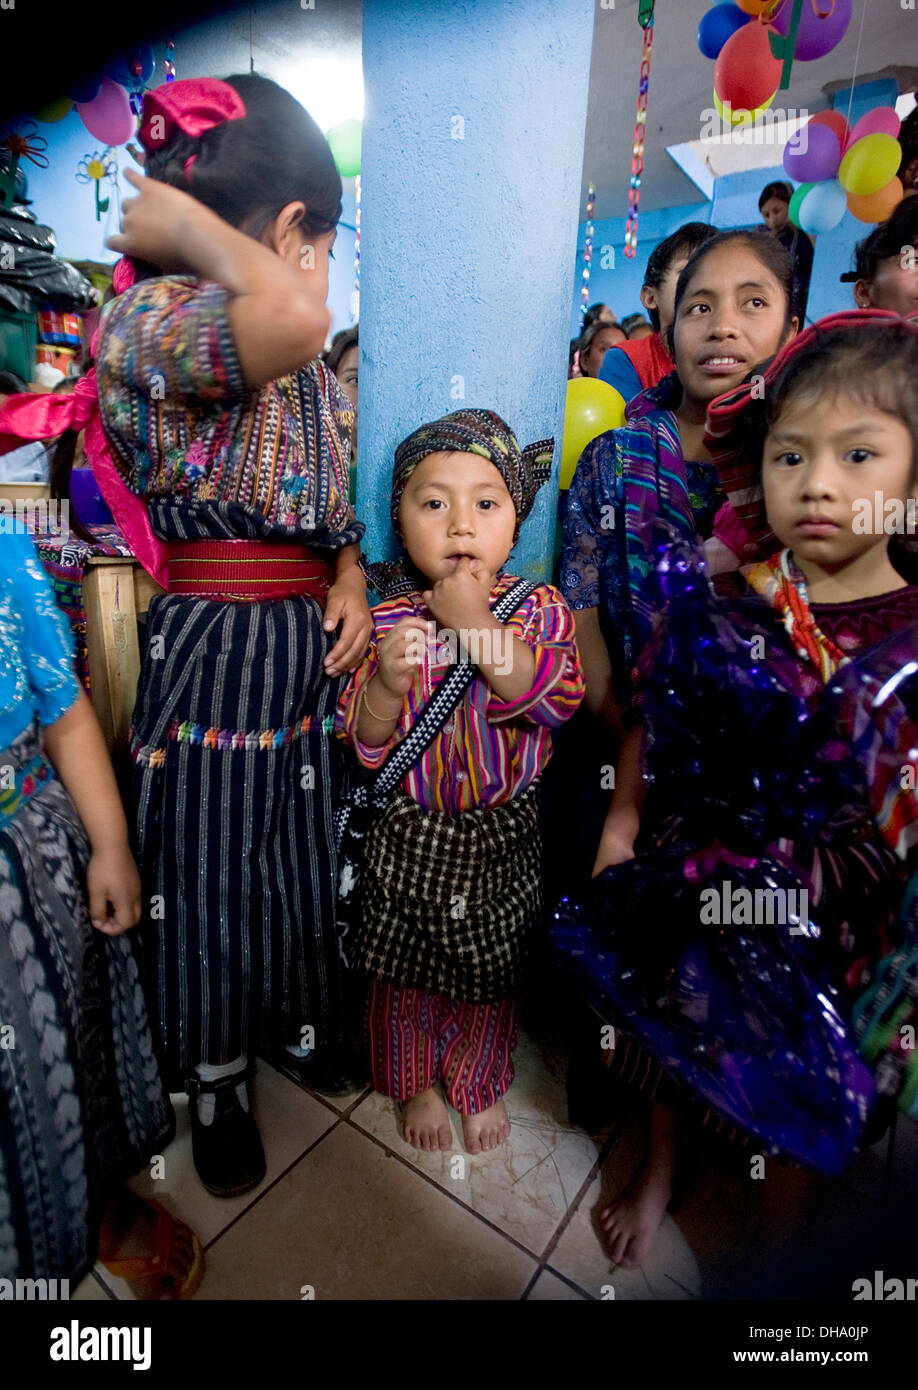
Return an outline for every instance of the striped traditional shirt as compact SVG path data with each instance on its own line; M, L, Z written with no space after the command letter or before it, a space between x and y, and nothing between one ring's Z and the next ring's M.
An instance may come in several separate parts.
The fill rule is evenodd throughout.
M520 795L543 770L551 755L551 731L567 721L583 700L584 686L572 615L557 588L542 584L531 593L504 626L528 644L535 655L535 677L530 691L511 701L501 700L481 674L475 677L444 728L404 780L401 787L425 810L456 814L476 807L503 804ZM352 747L366 768L381 767L393 746L405 736L448 671L452 658L451 641L417 593L386 601L373 609L374 631L368 654L342 695L337 708L336 731ZM393 627L410 616L428 625L429 636L415 682L405 697L396 728L387 743L373 748L355 737L362 689L378 670L378 644ZM490 593L491 606L518 580L502 575Z

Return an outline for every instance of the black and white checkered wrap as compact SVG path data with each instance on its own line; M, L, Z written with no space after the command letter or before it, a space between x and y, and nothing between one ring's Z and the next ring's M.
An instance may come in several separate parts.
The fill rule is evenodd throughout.
M370 828L348 953L351 967L404 986L447 995L471 1003L490 1002L508 995L517 987L531 933L542 910L539 789L537 780L520 796L503 805L473 808L458 815L425 811L400 789L385 812Z

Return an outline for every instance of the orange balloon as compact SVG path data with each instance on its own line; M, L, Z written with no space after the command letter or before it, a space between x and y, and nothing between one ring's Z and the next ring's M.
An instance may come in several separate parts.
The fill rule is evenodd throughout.
M775 7L776 0L734 0L740 10L748 14L757 17L764 14Z
M876 223L885 222L903 199L904 195L904 188L900 179L896 175L880 191L870 195L857 195L849 193L847 197L848 208L857 219L867 223Z

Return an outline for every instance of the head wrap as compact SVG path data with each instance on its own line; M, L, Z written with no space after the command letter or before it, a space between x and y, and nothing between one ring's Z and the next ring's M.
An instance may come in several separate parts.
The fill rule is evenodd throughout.
M538 490L550 475L554 439L544 439L529 445L521 451L513 432L495 412L475 409L464 409L422 426L406 438L396 449L392 485L391 516L393 528L400 540L399 505L408 480L420 462L434 452L468 452L490 460L499 471L513 502L516 513L515 544L523 521L531 511Z
M0 410L0 447L11 448L22 442L56 437L69 428L85 430L85 450L95 478L118 527L130 545L136 558L159 584L166 587L167 547L154 535L144 499L131 492L122 479L103 428L98 402L95 368L91 369L78 383L71 396L22 394L11 397ZM204 77L165 84L144 94L139 140L148 151L166 144L175 128L193 137L227 120L239 119L247 114L243 101L228 83ZM130 258L122 257L113 270L113 290L119 295L137 281L137 266ZM162 129L152 124L157 117L162 118ZM90 349L95 357L96 337Z
M840 329L863 331L875 327L905 324L918 335L918 313L904 318L894 312L877 309L858 309L826 316L792 339L764 368L763 374L718 397L708 407L704 442L717 468L724 491L748 539L743 560L765 559L780 547L767 521L761 477L760 457L756 457L756 432L764 434L766 423L766 404L776 380L788 364L821 338Z

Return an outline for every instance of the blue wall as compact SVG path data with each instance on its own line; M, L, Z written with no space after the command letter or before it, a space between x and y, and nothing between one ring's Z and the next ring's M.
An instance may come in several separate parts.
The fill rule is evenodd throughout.
M464 405L494 409L508 421L522 444L554 435L557 478L566 386L571 270L574 261L594 15L593 0L466 0L461 4L365 0L363 44L366 101L363 142L365 284L361 315L361 375L357 511L368 525L367 546L372 559L392 548L389 499L393 451L399 440L419 425ZM534 576L547 576L553 555L557 486L544 488L519 544L513 568Z

